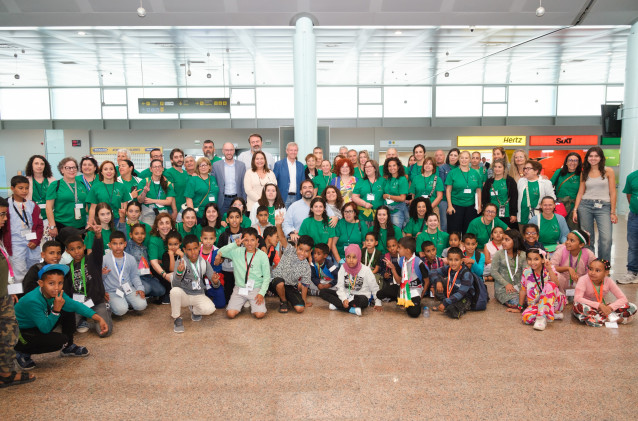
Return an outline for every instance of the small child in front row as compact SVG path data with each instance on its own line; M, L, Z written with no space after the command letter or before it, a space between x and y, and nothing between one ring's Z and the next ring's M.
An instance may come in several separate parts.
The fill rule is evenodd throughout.
M183 257L183 252L181 249L182 238L178 231L170 231L166 236L165 240L166 246L166 250L162 256L161 266L163 270L167 273L173 273L176 267L176 263L179 258Z
M111 253L104 258L103 267L107 269L107 273L103 276L104 288L113 314L117 316L122 316L127 313L130 304L135 311L143 311L147 306L145 298L144 287L139 276L137 264L134 257L124 251L126 244L126 238L124 233L120 231L114 231L111 235L109 246Z
M463 238L463 244L465 247L463 262L466 267L470 268L471 272L477 275L482 280L484 271L485 257L481 252L477 250L478 242L475 234L471 233L466 233Z
M200 256L200 243L195 235L189 234L183 239L184 256L179 258L177 266L172 278L172 287L170 292L171 314L174 319L174 333L184 333L183 321L181 317L181 308L188 306L191 312L191 321L198 322L202 320L202 316L212 314L216 308L212 301L204 294L207 286L206 279L211 283L211 287L217 289L221 286L217 275L213 270L209 262Z
M38 272L39 282L39 287L26 294L15 306L15 315L20 331L19 341L15 346L17 363L26 371L36 367L35 362L31 359L31 355L53 352L61 350L60 356L78 356L83 357L88 356L88 349L76 346L64 333L51 332L60 321L61 311L80 314L82 316L92 319L100 325L100 334L105 334L109 331L107 324L103 318L85 305L71 299L63 290L64 278L69 273L69 267L65 265L55 264L53 265L46 265ZM80 354L75 353L78 348L83 348L84 352Z
M405 307L407 314L411 317L415 318L419 316L421 312L421 299L423 298L424 292L429 290L429 275L426 267L421 260L415 253L416 245L416 241L415 237L404 237L399 240L398 248L399 256L399 263L401 266L401 274L399 274L390 260L385 263L391 268L394 283L386 286L382 289L378 291L376 295L378 299L382 300L387 298L393 301L397 301L397 305Z
M471 300L475 292L473 285L473 276L470 270L463 263L464 253L459 247L451 247L448 251L447 256L448 264L441 268L429 272L431 284L435 286L435 297L442 303L437 307L438 311L444 312L451 318L459 318L471 308Z
M366 234L364 242L364 247L362 259L362 264L370 268L381 290L383 287L383 277L380 272L381 251L377 250L378 242L378 234L371 231Z
M279 313L287 313L289 305L293 307L297 313L302 313L308 305L307 298L307 294L308 288L311 283L311 272L308 260L315 242L310 236L304 235L299 236L296 247L287 241L284 233L282 229L283 217L279 214L275 216L277 230L279 239L282 249L282 254L280 262L272 272L272 280L269 287L270 291L278 295L280 299Z
M533 324L534 330L544 331L548 321L561 320L565 317L562 312L567 302L566 297L560 291L558 285L558 277L549 259L546 258L546 251L536 248L532 248L527 251L527 261L529 267L524 269L521 282L521 288L519 294L519 304L517 309L508 308L507 312L522 312L522 322L529 325ZM528 307L524 307L526 301Z
M448 241L450 246L443 250L441 256L447 264L447 255L449 250L454 247L460 248L463 252L465 249L463 242L461 233L457 232L450 232Z
M423 258L421 259L427 270L430 271L438 269L445 265L444 259L437 257L437 249L435 244L431 241L428 240L423 242L421 246L422 250ZM429 289L430 297L434 297L434 286L435 285L431 284Z
M320 243L315 245L313 253L313 264L311 268L311 276L312 284L310 288L311 295L318 296L323 289L331 289L336 291L336 286L338 278L339 264L335 262L333 257L330 255L330 251L328 245L324 243Z
M593 327L602 327L607 322L614 322L626 324L632 320L637 308L635 304L629 303L625 295L609 276L610 263L602 259L596 259L589 263L588 273L577 280L572 314L581 322ZM610 293L614 295L615 301L606 304L604 297Z
M276 227L271 225L263 230L263 234L264 246L260 249L267 254L272 271L278 264L280 260L280 253L278 249L279 239Z
M97 204L95 211L96 221L101 227L101 240L103 244L102 250L104 255L108 247L111 233L115 230L114 217L110 204L103 202ZM91 255L95 235L93 231L88 231L85 237L85 245L87 249L87 253Z
M392 268L385 262L389 261L394 267L397 271L401 270L401 267L398 262L399 258L398 247L398 240L393 238L389 238L386 243L386 246L388 251L383 257L380 262L382 267L383 279L383 283L379 286L380 289L385 286L393 284Z
M497 226L492 229L491 236L491 240L484 246L485 264L483 274L485 281L493 281L493 277L491 275L491 268L492 258L496 252L503 249L502 243L503 239L504 231L502 227Z
M527 224L522 226L522 232L526 251L533 248L538 249L545 251L545 249L539 241L539 227L535 224Z
M137 263L140 279L144 287L145 297L155 297L157 303L166 294L166 290L159 280L151 274L150 265L150 261L148 253L146 237L146 226L140 222L130 226L129 237L125 250L125 252L133 256Z
M265 240L265 236L264 231L268 226L273 226L268 219L269 215L268 206L259 206L256 210L256 215L257 221L251 226L256 229L261 237Z
M243 229L243 235L234 242L219 249L215 263L219 264L224 257L232 263L234 282L231 296L226 308L227 317L233 319L239 314L246 302L250 303L251 311L258 320L265 317L267 311L264 298L270 282L270 267L267 255L263 251L258 249L259 237L257 230L251 227ZM233 207L229 212L229 219L233 212ZM228 282L224 273L227 288Z
M41 259L42 257L43 262L38 263L30 267L23 279L23 288L25 294L38 287L38 273L43 266L49 264L56 264L60 263L64 246L59 242L55 240L50 240L45 242L42 246Z
M214 263L219 249L215 246L216 236L216 231L212 226L207 226L202 229L201 236L201 241L200 256L210 264L218 278L222 288L213 288L210 279L206 278L206 294L213 302L216 308L222 308L226 306L226 301L224 291L224 278L221 265L215 265Z

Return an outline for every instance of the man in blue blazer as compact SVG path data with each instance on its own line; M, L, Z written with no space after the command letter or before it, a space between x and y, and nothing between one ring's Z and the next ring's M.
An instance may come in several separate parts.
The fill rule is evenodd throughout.
M244 180L246 169L244 164L234 158L235 152L235 146L231 143L225 143L221 149L225 159L215 162L213 165L212 174L216 179L219 189L217 201L220 207L220 217L228 211L233 200L238 197L246 199L246 194L244 188Z
M289 142L286 147L286 152L287 158L276 162L274 166L273 171L277 180L277 184L284 199L286 208L287 208L294 202L301 199L300 186L304 178L304 167L302 163L297 160L298 146L295 142Z

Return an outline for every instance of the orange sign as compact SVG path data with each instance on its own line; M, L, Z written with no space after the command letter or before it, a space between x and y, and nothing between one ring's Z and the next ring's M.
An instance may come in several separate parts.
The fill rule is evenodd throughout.
M570 146L593 145L598 145L598 135L577 135L575 136L530 136L530 146Z

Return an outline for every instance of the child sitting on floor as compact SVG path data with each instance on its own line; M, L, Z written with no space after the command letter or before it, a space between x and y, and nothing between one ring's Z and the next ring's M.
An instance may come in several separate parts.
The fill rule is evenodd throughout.
M539 241L539 237L540 233L538 226L534 224L524 224L522 230L526 251L532 248L539 249L545 252L545 249Z
M374 232L369 232L365 235L364 248L362 259L362 263L366 266L370 268L378 284L380 289L383 287L383 278L380 271L381 252L377 249L378 243L378 235Z
M216 240L216 231L213 227L207 226L202 229L201 238L201 243L200 256L209 263L217 275L222 288L213 288L210 279L205 279L206 283L206 294L213 302L216 308L222 308L226 306L226 301L223 287L224 282L221 265L215 265L214 263L219 249L214 245Z
M457 232L451 232L448 239L449 247L445 248L441 254L441 256L447 264L447 255L449 250L454 247L460 248L463 252L465 250L464 243L463 245L462 237L461 233Z
M594 253L587 247L590 237L585 231L579 229L570 231L564 244L558 246L552 255L551 261L558 273L559 288L569 298L574 296L575 283L583 276L587 274L589 263L596 259Z
M502 243L504 232L505 232L503 228L497 226L492 229L491 236L491 240L485 244L484 251L483 251L485 258L485 264L484 268L483 275L485 281L493 281L493 277L491 275L491 265L494 254L498 251L503 249Z
M401 267L398 262L399 258L398 249L398 240L393 238L389 238L386 243L386 246L388 251L383 257L380 261L381 266L381 270L383 274L383 283L379 282L380 285L379 288L384 287L393 283L392 268L385 262L391 262L395 269L395 270L400 271Z
M422 253L423 257L421 259L427 270L430 271L438 269L446 265L442 258L437 257L437 250L436 246L432 241L426 240L421 245ZM429 291L430 297L434 297L434 285L430 283Z
M338 278L339 264L335 262L333 257L329 255L330 252L327 244L323 243L320 243L315 246L313 253L313 264L311 268L311 279L313 284L311 285L310 290L311 295L318 296L323 289L331 289L336 291L336 286Z
M451 318L459 318L471 308L471 301L474 293L473 280L473 276L470 270L463 263L463 257L464 253L459 247L451 247L448 251L447 256L448 264L441 268L429 272L431 284L435 286L435 298L441 302L437 308L438 311L444 312Z
M483 254L477 250L478 242L475 234L471 233L466 233L463 238L463 244L465 247L463 263L466 267L470 268L471 272L477 275L482 281L484 269L485 259Z
M588 274L579 278L576 288L572 313L579 321L593 327L601 327L607 322L627 324L632 320L637 308L635 304L629 303L625 295L609 276L610 263L602 259L595 259L589 265ZM606 303L604 297L611 293L616 298L612 303Z
M259 206L256 211L256 215L257 221L251 226L256 229L261 237L265 239L264 230L268 227L273 225L268 221L269 215L268 206Z

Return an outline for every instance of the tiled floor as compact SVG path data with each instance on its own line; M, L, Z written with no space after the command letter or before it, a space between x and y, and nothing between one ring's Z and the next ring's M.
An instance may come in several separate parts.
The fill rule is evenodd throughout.
M385 304L383 314L367 309L362 317L328 310L327 303L313 297L314 306L302 314L277 314L277 301L268 300L269 315L259 322L245 313L229 321L221 310L199 323L192 323L185 308L185 334L173 334L169 306L152 306L141 316L128 315L116 322L114 336L101 340L91 333L78 335L77 342L90 348L91 355L84 359L63 359L54 354L35 356L37 382L0 391L3 420L58 419L334 419L338 418L411 419L415 418L488 420L508 418L527 419L636 419L638 412L638 327L636 323L615 329L584 327L570 317L549 325L542 333L520 323L520 315L510 314L492 299L486 312L471 313L456 321L434 312L430 318L411 319L393 305ZM623 231L614 239L616 264L624 274L626 243ZM630 301L638 302L638 285L622 286Z

